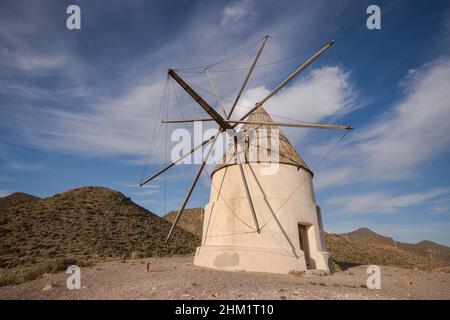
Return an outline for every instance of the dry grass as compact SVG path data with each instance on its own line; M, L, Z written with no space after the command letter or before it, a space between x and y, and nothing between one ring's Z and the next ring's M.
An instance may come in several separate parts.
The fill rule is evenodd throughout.
M13 207L17 205L22 204L33 201L40 200L40 198L27 194L19 192L17 192L9 195L5 197L0 197L0 212L9 208Z
M179 220L178 225L184 229L196 235L200 238L202 237L203 218L204 212L203 208L192 208L190 209L185 209ZM172 223L174 221L175 217L178 212L172 211L163 216L165 219Z
M21 273L8 273L0 277L0 286L15 284L19 284L28 281L34 280L40 277L45 274L54 274L66 270L68 266L72 265L76 265L80 267L86 267L92 264L83 260L71 259L64 258L60 259L49 260L34 267L33 267L26 271Z
M136 258L177 254L191 254L199 243L200 239L184 229L176 228L173 239L179 240L165 243L165 238L170 228L170 222L135 204L119 192L102 187L85 187L68 191L43 200L26 202L1 211L0 236L2 240L0 247L0 271L3 283L16 281L16 275L31 271L36 268L48 268L44 263L58 259L66 259L70 258L93 261L126 257ZM33 273L25 278L33 278ZM12 277L9 281L6 276Z
M402 248L396 248L394 245L376 241L373 239L363 239L346 241L345 237L333 234L326 233L325 236L328 249L331 254L337 269L346 269L353 266L364 264L370 264L401 267L404 268L417 268L423 270L432 270L449 264L444 261L436 259L432 260L428 256L419 254L415 252L406 250Z

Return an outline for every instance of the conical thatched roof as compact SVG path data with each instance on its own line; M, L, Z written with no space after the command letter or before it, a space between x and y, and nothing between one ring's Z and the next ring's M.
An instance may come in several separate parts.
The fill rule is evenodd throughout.
M275 130L278 130L279 138L278 155L280 164L286 164L295 166L306 170L313 174L312 172L281 130L276 125L266 125L244 124L241 129L241 132L245 132L246 139L245 143L241 143L242 149L239 149L240 159L242 163L267 163L274 162L273 156L277 155L270 152L276 152L276 147L270 145L270 137L275 134ZM218 170L227 166L236 164L235 155L235 149L234 144L230 144L221 160L214 169L213 173ZM272 123L274 122L268 113L261 107L250 115L245 121L262 123ZM258 139L248 139L248 133L254 130L258 133ZM266 143L263 142L266 138ZM255 153L257 155L255 160Z

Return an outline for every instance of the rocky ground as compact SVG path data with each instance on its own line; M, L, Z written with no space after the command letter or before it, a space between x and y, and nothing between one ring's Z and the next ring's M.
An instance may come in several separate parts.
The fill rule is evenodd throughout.
M193 266L191 257L152 258L136 260L105 262L81 269L81 290L69 290L66 286L66 280L69 275L64 273L45 275L41 278L18 285L11 285L0 288L0 299L450 299L450 273L443 273L411 270L394 267L381 267L382 290L369 290L366 286L366 266L358 266L330 275L305 274L301 275L280 275L261 273L217 271Z

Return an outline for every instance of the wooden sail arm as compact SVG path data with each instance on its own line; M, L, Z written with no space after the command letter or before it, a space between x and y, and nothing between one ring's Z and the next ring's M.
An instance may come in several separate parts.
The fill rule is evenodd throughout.
M215 140L216 138L215 136L211 136L210 139L204 140L203 142L192 149L187 153L182 156L168 165L160 170L156 173L150 177L140 183L139 186L141 187L156 178L160 175L168 170L184 159L188 156L195 152L197 150ZM211 120L213 119L209 119L207 120Z
M166 243L170 238L179 220L179 219L184 211L187 204L198 181L201 174L214 148L215 143L217 142L217 137L221 134L220 130L212 139L213 142L208 151L202 163L198 169L193 181L183 202L174 220L170 230L166 239Z
M246 86L255 67L264 48L266 43L269 36L267 35L266 35L263 40L261 45L256 55L248 72L240 89L232 106L230 112L227 117L228 121L231 117L233 113Z
M172 69L168 69L168 74L188 93L206 112L210 115L213 120L217 122L222 130L231 129L230 124L226 123L223 117L218 113L202 98Z
M233 124L238 124L261 125L268 126L291 127L310 128L327 129L348 130L352 130L354 126L348 125L322 124L308 123L309 124L299 123L286 123L264 122L247 121L231 120L224 120L227 122ZM208 118L209 119L197 119L175 120L164 120L161 122L167 124L176 123L186 123L200 121L214 121Z
M230 123L239 124L260 125L269 126L290 127L310 128L327 129L348 130L352 130L354 126L348 125L344 126L346 125L324 124L317 124L313 123L309 124L289 123L283 123L265 122L243 121L227 121Z

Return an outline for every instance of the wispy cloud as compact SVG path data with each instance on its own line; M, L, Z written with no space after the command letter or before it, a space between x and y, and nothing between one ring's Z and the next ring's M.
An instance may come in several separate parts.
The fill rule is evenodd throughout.
M138 192L132 192L133 195L139 196L143 196L152 195L160 192L158 191L160 190L151 189L153 190L146 190Z
M333 211L337 213L350 214L389 214L398 212L401 209L416 206L444 194L448 194L449 190L445 189L437 189L425 192L412 193L400 195L394 195L378 192L362 194L355 194L332 198L327 201L334 207Z
M222 12L221 26L226 27L230 27L230 26L235 28L240 25L244 23L250 23L251 21L257 14L255 10L253 1L249 0L239 0L232 4L225 6Z
M320 189L340 183L344 181L348 181L351 183L353 176L354 170L349 167L345 167L338 170L329 170L325 172L317 172L316 179L314 185L316 189Z
M122 187L131 188L149 188L153 189L155 188L159 188L159 185L151 184L145 185L141 187L140 187L138 183L133 183L121 181L113 181L114 184Z
M71 62L66 55L56 55L52 56L44 55L40 56L32 55L23 55L14 57L14 62L12 66L22 71L29 72L37 72L41 73L59 69L68 66Z
M9 145L0 142L0 167L10 170L27 171L32 171L41 170L45 168L45 166L36 163L30 160L26 161L19 158L21 157L16 156L12 150ZM4 180L1 178L0 176L0 180Z
M450 213L450 206L440 205L433 205L431 208L433 213L443 214L444 213Z
M95 82L100 82L98 70L80 55L81 51L74 51L71 43L65 40L64 28L57 28L52 24L44 24L41 28L50 32L53 39L58 40L58 47L53 49L41 45L39 50L31 50L37 36L33 28L25 27L15 19L4 20L1 25L9 31L0 33L8 47L3 49L4 61L8 60L8 68L41 74L48 72L57 79L57 86L41 87L18 81L0 83L0 89L21 99L19 113L16 105L12 104L0 110L0 116L10 119L9 123L3 125L21 129L19 135L9 138L16 143L30 145L43 149L87 156L100 156L111 155L129 158L134 162L144 158L148 150L148 142L154 127L158 127L157 133L161 134L163 127L157 117L160 100L164 85L164 78L161 73L166 67L179 65L186 66L213 62L212 57L226 57L235 52L237 48L261 38L267 29L277 33L292 29L292 24L299 28L306 25L311 26L318 22L313 19L303 19L311 16L311 11L326 10L321 6L310 6L295 15L299 18L289 23L281 23L272 17L264 18L264 24L247 32L246 36L237 36L232 27L259 18L254 1L245 0L223 5L214 5L215 12L194 11L194 16L184 25L182 34L176 34L156 49L141 55L141 59L126 61L126 71L122 72L118 81L105 80L108 86L106 93L101 91L102 85L93 85L88 75L94 75ZM293 102L279 112L287 111L298 96L312 99L316 106L321 105L320 113L332 112L336 105L349 101L336 101L347 97L333 97L337 90L341 94L348 91L347 73L338 68L330 68L316 73L301 85L287 89L279 103ZM215 80L223 96L234 98L238 84L242 82L245 71L239 73L215 74ZM288 54L291 48L282 41L266 47L261 61L277 59ZM256 70L249 87L256 88L273 78L267 76L276 66L268 66L263 70ZM161 135L155 139L151 159L153 163L162 163L165 138ZM49 13L44 10L38 10L35 18L29 8L21 8L30 20L47 21ZM188 98L182 101L185 114L205 114ZM249 64L256 51L256 47L232 62L240 66ZM179 117L178 109L172 106L169 117ZM124 83L117 92L111 92L118 83ZM49 99L51 103L36 100L36 98ZM200 85L205 85L206 79L201 77ZM182 92L180 99L187 96ZM316 96L312 91L322 93ZM192 80L198 83L198 77ZM216 100L208 96L209 101ZM306 110L315 108L301 108Z
M352 138L347 141L335 158L332 164L333 167L318 173L319 185L323 187L333 185L353 183L363 181L387 181L408 179L418 174L418 168L427 161L450 149L450 127L445 119L450 119L450 92L447 85L450 81L450 60L447 56L425 65L416 71L408 74L401 84L405 94L404 98L370 125L356 129L352 134Z
M45 168L45 167L41 165L29 164L22 162L15 162L9 161L8 164L11 169L16 170L30 171L41 170Z

